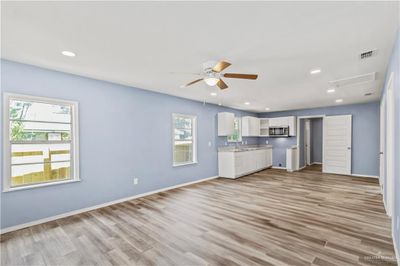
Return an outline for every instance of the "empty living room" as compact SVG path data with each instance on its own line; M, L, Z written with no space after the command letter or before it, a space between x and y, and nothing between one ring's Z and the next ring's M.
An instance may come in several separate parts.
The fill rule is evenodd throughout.
M176 265L181 266L208 265L320 265L400 265L400 1L1 1L0 172L0 266Z

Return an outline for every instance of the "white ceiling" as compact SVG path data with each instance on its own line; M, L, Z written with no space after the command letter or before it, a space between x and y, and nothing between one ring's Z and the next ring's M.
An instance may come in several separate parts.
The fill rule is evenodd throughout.
M261 112L267 107L272 111L307 108L334 105L337 98L343 98L343 104L372 101L379 98L385 72L394 42L399 18L398 2L169 2L6 2L2 2L2 58L159 92L196 100L217 103L236 108ZM187 88L180 88L181 84L194 80L197 76L186 74L174 74L170 72L200 72L204 61L225 59L233 64L225 72L256 73L260 75L257 81L225 79L230 88L219 92L216 87L209 87L202 82ZM378 71L378 80L372 83L340 88L333 94L326 94L330 81ZM377 55L362 62L359 58L359 53L371 49L378 49ZM73 59L59 54L63 50L69 50L78 54ZM320 67L322 71L319 75L310 75L309 70ZM218 97L209 96L212 91L218 91ZM373 92L373 96L363 96L367 92ZM251 105L243 105L246 100Z

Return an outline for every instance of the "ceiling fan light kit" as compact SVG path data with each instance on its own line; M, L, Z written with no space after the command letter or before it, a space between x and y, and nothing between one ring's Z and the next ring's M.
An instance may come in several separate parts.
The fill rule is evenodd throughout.
M198 74L203 76L203 78L195 80L186 84L180 87L187 87L196 83L202 80L209 86L213 86L217 85L221 90L228 88L227 84L220 78L224 77L226 78L249 79L253 80L257 79L258 75L254 74L250 74L228 73L220 73L225 69L231 65L229 62L223 61L216 62L214 61L209 61L204 63L203 64L203 73Z

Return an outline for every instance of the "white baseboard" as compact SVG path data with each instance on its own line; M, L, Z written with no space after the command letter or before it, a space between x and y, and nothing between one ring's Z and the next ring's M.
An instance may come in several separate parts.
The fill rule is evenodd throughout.
M365 177L374 178L378 178L379 180L379 176L372 175L368 175L356 174L351 174L351 176L360 177Z
M1 229L0 234L2 234L13 231L40 224L52 221L74 215L86 212L105 207L119 203L139 198L143 197L173 189L190 185L218 178L217 176L210 177L194 181L176 185L156 190L128 197L123 198L116 200L88 207L72 211L57 215L37 220L26 223L13 226Z
M286 170L288 168L284 167L278 166L273 166L270 168L275 169L282 169Z

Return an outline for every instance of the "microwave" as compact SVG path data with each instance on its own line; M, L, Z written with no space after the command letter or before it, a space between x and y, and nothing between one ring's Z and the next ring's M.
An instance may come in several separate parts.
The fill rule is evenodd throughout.
M272 126L274 127L269 127L269 136L272 137L289 137L289 127L287 126Z

